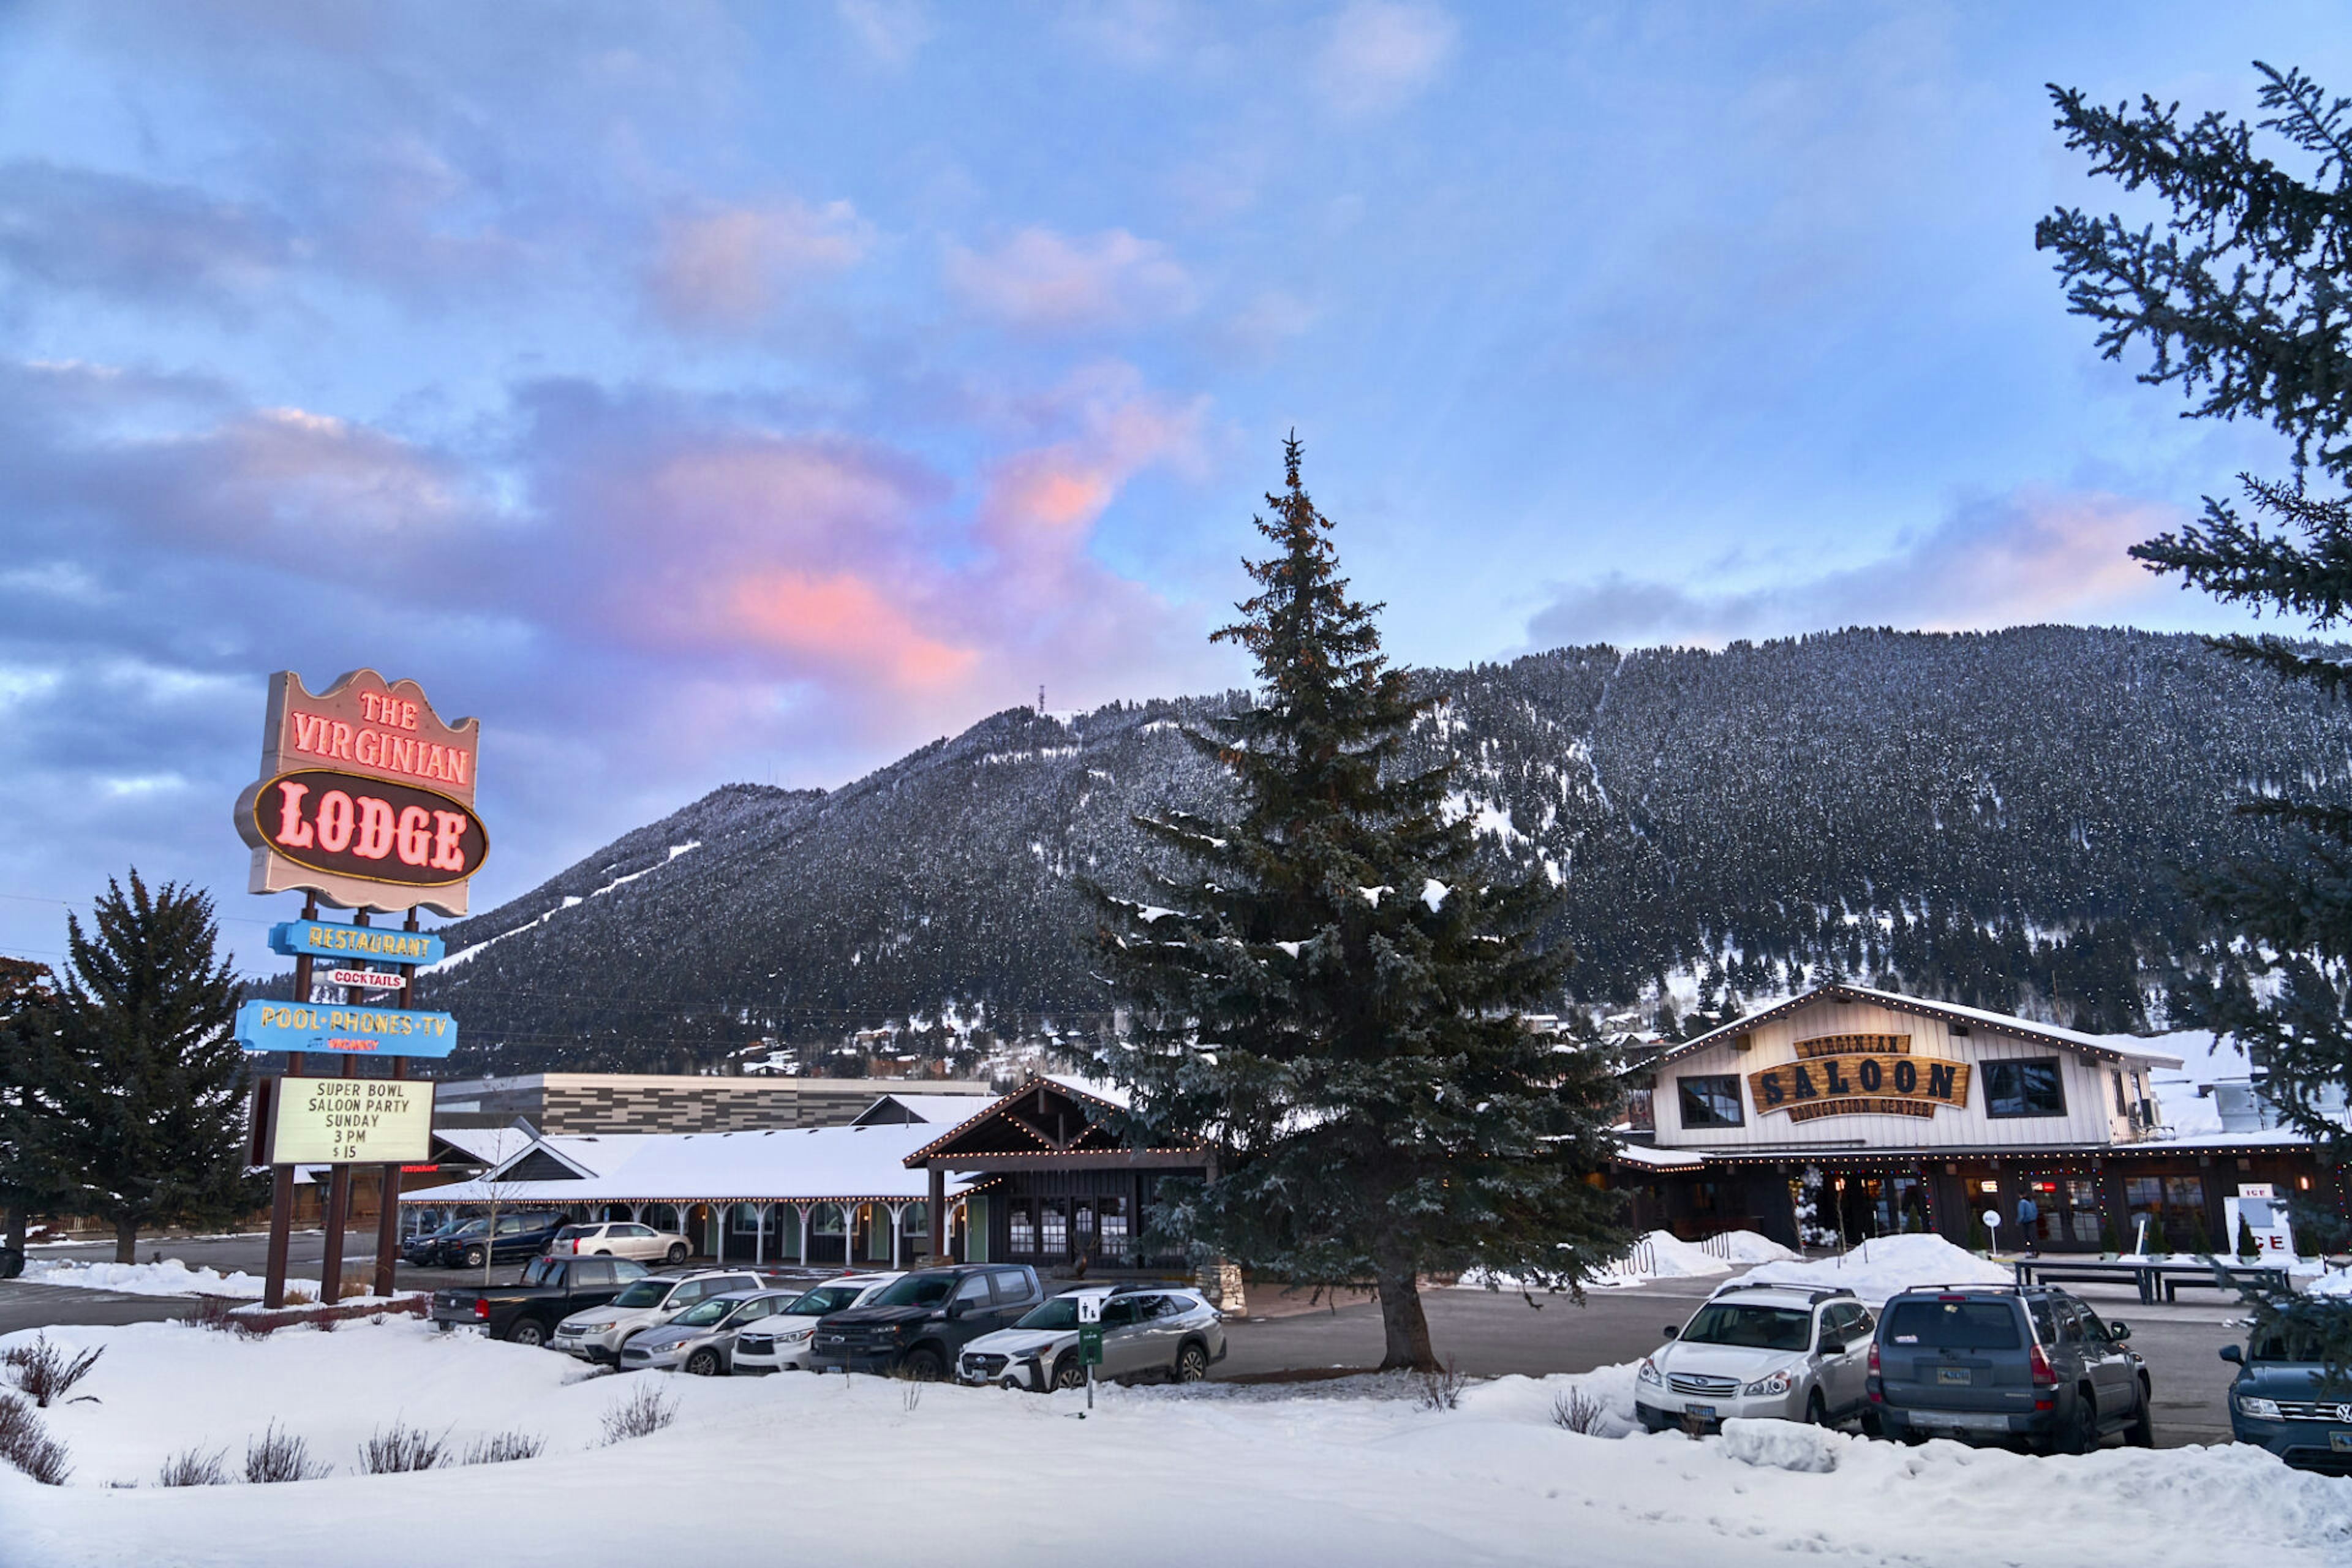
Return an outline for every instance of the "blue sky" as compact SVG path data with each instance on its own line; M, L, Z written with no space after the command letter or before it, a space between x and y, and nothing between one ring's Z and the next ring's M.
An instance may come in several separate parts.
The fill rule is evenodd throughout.
M2058 143L2043 82L2250 112L2259 58L2352 89L2352 36L2336 5L1630 5L1552 7L1330 4L318 6L0 5L0 950L51 957L64 911L127 866L215 888L240 951L279 910L247 897L228 805L253 770L267 674L290 667L317 685L360 664L422 680L446 715L483 719L482 803L499 847L477 907L519 891L598 843L733 778L829 786L1045 688L1054 709L1239 684L1244 668L1202 639L1239 593L1249 516L1294 426L1348 566L1407 663L1453 664L1574 642L1715 642L1859 623L1957 628L2057 620L2207 629L2237 623L2138 571L2121 551L2282 454L2264 431L2181 421L2179 400L2097 359L2030 234L2053 204L2117 205Z

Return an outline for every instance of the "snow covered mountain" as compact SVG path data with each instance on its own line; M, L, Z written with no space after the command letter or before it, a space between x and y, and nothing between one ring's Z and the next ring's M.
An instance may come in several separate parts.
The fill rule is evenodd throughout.
M1553 878L1564 893L1557 931L1579 954L1568 1002L1688 1014L1838 973L2099 1029L2139 1028L2168 968L2202 963L2203 932L2175 884L2175 868L2256 847L2273 829L2231 809L2252 795L2341 785L2352 772L2352 716L2179 636L2050 626L1963 636L1856 630L1707 651L1574 648L1424 678L1444 698L1418 735L1427 756L1448 747L1464 761L1457 799L1497 861ZM653 1068L709 1061L756 1040L836 1041L870 1026L984 1018L1000 1036L1089 1026L1108 1004L1089 968L1077 874L1120 885L1146 853L1130 815L1171 805L1216 809L1223 780L1177 731L1238 695L1051 715L1009 710L831 793L731 784L615 842L521 898L447 929L453 956L420 983L420 1003L458 1013L464 1068Z

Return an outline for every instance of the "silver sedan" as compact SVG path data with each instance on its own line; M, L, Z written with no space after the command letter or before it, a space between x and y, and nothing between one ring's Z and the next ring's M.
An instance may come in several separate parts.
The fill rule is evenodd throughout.
M680 1370L699 1375L721 1375L730 1371L733 1343L740 1329L778 1313L803 1293L794 1289L762 1289L733 1292L712 1297L684 1310L667 1323L628 1339L620 1354L621 1370Z

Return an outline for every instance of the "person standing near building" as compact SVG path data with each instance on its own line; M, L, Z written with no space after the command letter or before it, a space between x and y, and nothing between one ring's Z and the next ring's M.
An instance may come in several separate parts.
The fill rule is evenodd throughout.
M2018 1233L2018 1245L2021 1251L2032 1251L2035 1238L2035 1228L2039 1215L2038 1207L2029 1190L2021 1194L2016 1207Z

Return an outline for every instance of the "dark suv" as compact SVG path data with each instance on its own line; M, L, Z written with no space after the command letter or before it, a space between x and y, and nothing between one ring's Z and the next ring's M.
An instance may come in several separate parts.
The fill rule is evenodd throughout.
M980 1336L1009 1327L1045 1300L1035 1272L1026 1266L971 1265L917 1270L905 1276L866 1304L820 1319L815 1328L807 1364L814 1370L898 1374L926 1382L946 1377L962 1346Z
M2312 1318L2273 1324L2253 1334L2243 1351L2234 1344L2221 1349L2221 1359L2241 1367L2228 1390L2232 1432L2237 1442L2268 1447L2292 1468L2334 1476L2352 1476L2352 1387L2328 1380L2324 1342L2331 1326L2316 1312ZM2352 1313L2352 1306L2321 1308L2319 1311Z
M561 1213L520 1211L469 1221L451 1231L419 1239L422 1255L410 1260L424 1267L481 1268L484 1264L529 1259L545 1251L558 1231L570 1221Z
M2117 1429L2133 1447L2153 1447L2151 1392L2145 1363L2126 1345L2128 1325L2103 1322L2089 1306L2061 1289L1970 1285L1909 1289L1888 1300L1880 1319L1866 1368L1869 1409L1884 1436L1915 1441L1936 1436L1995 1444L2023 1444L2041 1451L2087 1452Z

